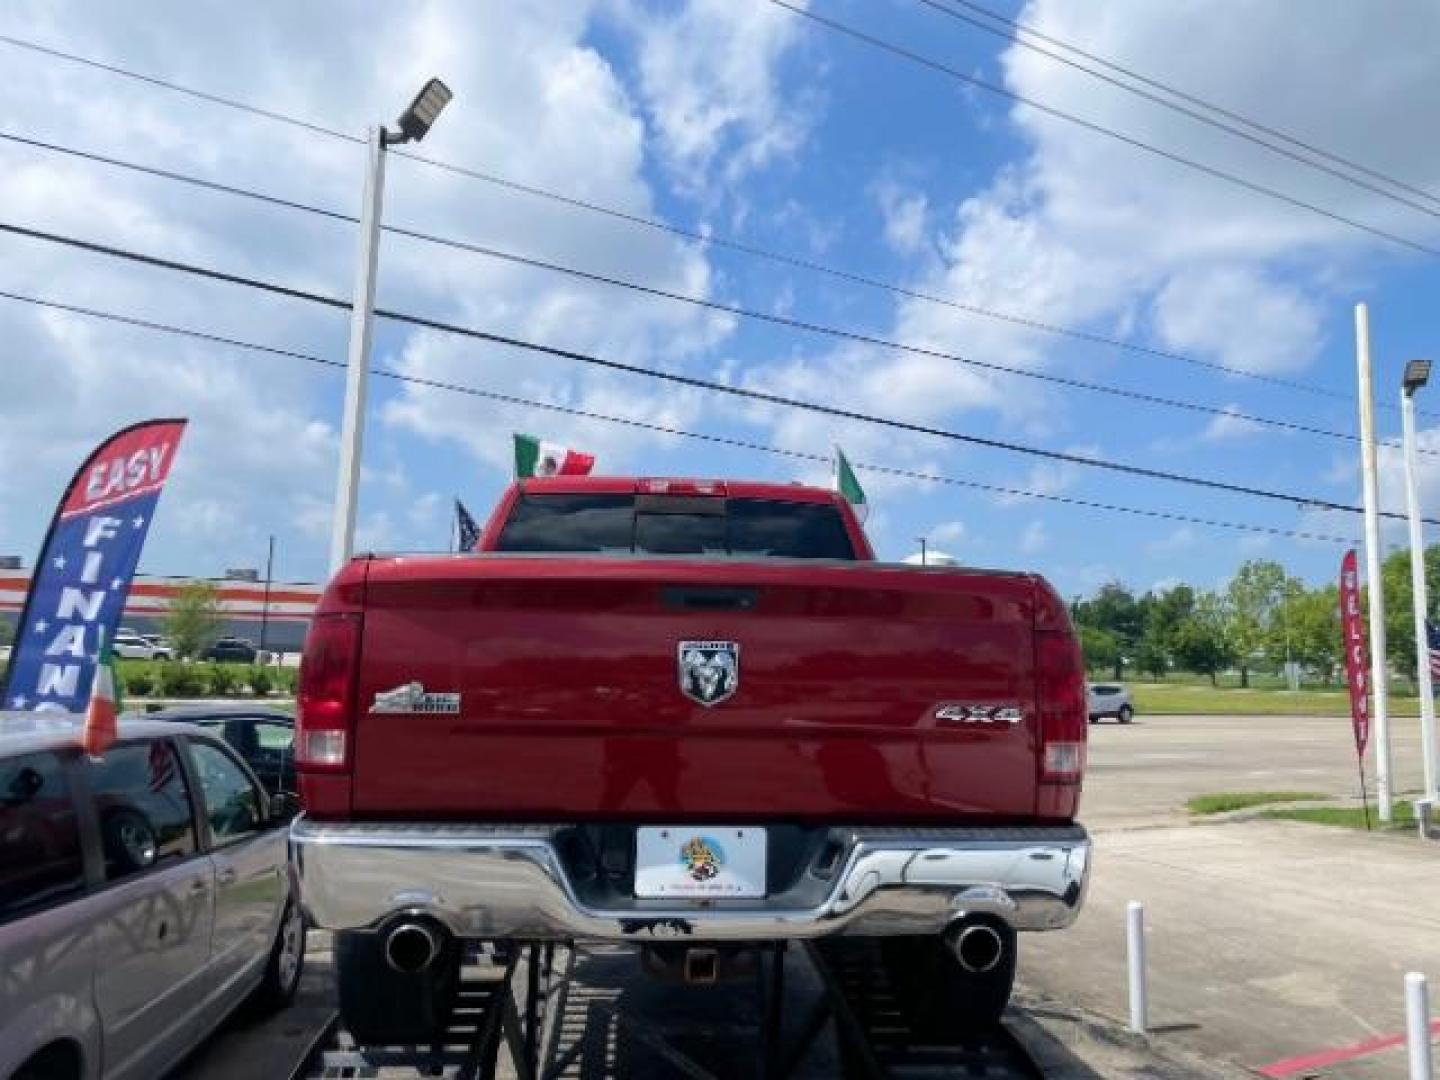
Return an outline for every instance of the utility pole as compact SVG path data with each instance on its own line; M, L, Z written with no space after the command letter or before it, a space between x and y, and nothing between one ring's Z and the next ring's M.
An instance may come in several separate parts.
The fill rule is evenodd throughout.
M1437 776L1435 730L1435 706L1430 663L1427 621L1429 614L1424 550L1419 505L1417 475L1418 474L1414 394L1428 382L1431 364L1425 360L1412 360L1405 365L1401 401L1408 526L1410 549L1418 692L1420 699L1422 753L1425 797L1434 805L1437 798Z
M927 550L927 538L923 536L917 538L920 547L921 563L922 567L928 565Z
M381 229L386 147L422 139L453 95L439 79L431 79L397 121L399 132L391 132L382 125L371 127L367 143L367 165L361 214L356 279L352 308L336 499L333 515L329 565L333 575L352 555L362 451L379 242Z
M275 542L273 534L269 536L265 576L265 584L262 605L262 613L259 648L262 653L267 649L268 618L273 571L274 551Z
M1366 561L1373 703L1377 807L1380 820L1387 823L1392 820L1391 756L1386 665L1386 641L1378 509L1377 461L1374 428L1368 309L1364 302L1355 306L1360 437L1361 441Z

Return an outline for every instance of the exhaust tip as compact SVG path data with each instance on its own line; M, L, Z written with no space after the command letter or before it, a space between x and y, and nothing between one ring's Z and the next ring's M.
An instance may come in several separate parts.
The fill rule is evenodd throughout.
M993 927L984 923L976 923L962 928L952 941L952 949L962 968L968 972L979 974L990 972L998 966L1004 955L1005 943L1000 933Z
M440 942L435 931L422 923L403 923L390 932L384 943L385 959L392 969L403 974L417 974L424 971L434 962L440 951Z

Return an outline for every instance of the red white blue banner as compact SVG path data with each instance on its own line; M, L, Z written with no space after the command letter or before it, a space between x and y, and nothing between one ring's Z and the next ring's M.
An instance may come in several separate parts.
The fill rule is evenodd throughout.
M76 473L61 501L41 551L17 628L2 704L9 708L83 713L87 707L103 638L113 640L158 499L167 479L187 421L180 419L148 421L119 431L95 450Z

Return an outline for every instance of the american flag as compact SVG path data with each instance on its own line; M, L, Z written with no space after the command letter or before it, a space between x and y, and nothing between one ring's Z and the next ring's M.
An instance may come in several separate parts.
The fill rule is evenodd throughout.
M1427 619L1425 623L1429 664L1432 679L1440 679L1440 630L1432 620Z
M470 551L474 549L479 538L480 531L476 522L457 497L455 504L457 526L458 546L459 551Z

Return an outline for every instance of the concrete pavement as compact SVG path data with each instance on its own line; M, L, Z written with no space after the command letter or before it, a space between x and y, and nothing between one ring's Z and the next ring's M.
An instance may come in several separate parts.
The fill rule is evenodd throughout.
M1440 847L1413 838L1286 822L1191 823L1184 815L1185 799L1208 791L1291 789L1342 795L1359 790L1345 721L1286 718L1151 718L1143 727L1092 729L1092 763L1083 815L1096 837L1095 873L1085 913L1070 932L1024 938L1020 977L1026 991L1121 1021L1127 1013L1124 917L1130 899L1147 904L1152 1024L1159 1041L1253 1068L1372 1041L1404 1030L1402 974L1417 969L1440 981ZM1286 1075L1377 1078L1405 1076L1403 1046L1358 1055L1343 1054ZM1405 789L1419 786L1418 750L1412 732L1401 728L1396 773Z

